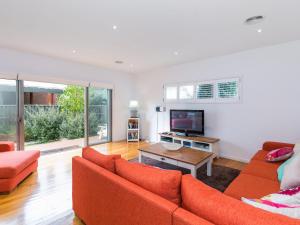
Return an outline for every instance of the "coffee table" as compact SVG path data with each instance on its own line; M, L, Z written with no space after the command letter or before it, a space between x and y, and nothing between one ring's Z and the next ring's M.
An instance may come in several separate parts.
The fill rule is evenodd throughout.
M170 164L185 168L191 170L191 175L196 178L197 169L207 163L207 176L211 176L212 172L212 162L214 157L213 153L193 149L185 147L181 147L179 150L173 151L167 149L160 143L158 143L139 149L139 162L142 162L142 156L144 156L156 160Z

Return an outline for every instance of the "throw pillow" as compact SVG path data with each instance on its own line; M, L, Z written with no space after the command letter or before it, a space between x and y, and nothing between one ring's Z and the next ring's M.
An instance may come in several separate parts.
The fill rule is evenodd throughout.
M280 188L281 188L281 190L292 188L298 186L300 186L300 154L295 154L292 158L291 162L290 162L285 166L283 175Z
M115 171L115 159L121 158L121 155L106 155L102 154L94 149L89 147L85 147L82 151L82 157L85 159L89 160L89 161L94 163L101 167L106 169L114 173Z
M289 159L279 166L278 170L277 168L278 179L281 183L282 179L284 172L285 166L289 164L293 159L294 158L291 158Z
M284 147L274 150L270 151L266 156L266 161L272 162L276 162L288 159L289 158L293 155L293 148L291 147Z
M294 149L294 153L298 153L296 154L300 153L300 143L296 143L298 144L295 144Z
M139 163L131 163L123 159L119 159L115 161L116 169L116 173L120 176L135 184L164 198L175 203L175 204L180 205L181 201L181 193L180 195L181 181L182 174L180 171L172 170L164 170L150 166Z
M258 208L264 209L264 210L288 216L293 218L300 219L300 186L297 187L292 189L285 190L278 193L272 194L271 194L260 199L252 199L242 198L242 201L248 204Z

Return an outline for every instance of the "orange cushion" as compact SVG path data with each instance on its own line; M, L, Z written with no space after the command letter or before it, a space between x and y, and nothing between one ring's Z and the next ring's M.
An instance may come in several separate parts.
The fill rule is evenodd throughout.
M7 151L9 152L4 152L0 153L0 177L1 179L6 178L12 178L18 175L23 170L38 159L40 155L40 151Z
M118 159L115 161L116 169L116 173L120 176L158 195L173 202L178 205L180 204L181 200L180 191L180 187L182 174L180 171L172 170L165 170L142 164L138 163L130 163L123 159Z
M266 195L277 192L280 190L280 186L279 182L268 179L263 178L247 174L241 174L233 181L225 191L224 193L239 200L243 197L250 198L260 198Z
M245 166L242 172L243 173L252 175L268 179L276 181L278 181L277 170L280 164L276 163L260 161L256 160L252 160L249 164Z
M15 150L15 146L14 142L6 141L1 141L0 144L0 152L13 151Z
M225 195L218 191L207 186L201 182L195 179L190 175L184 175L182 178L182 202L183 208L217 225L280 225L294 225L299 224L299 220L290 218L277 214L272 213L256 208L255 208L240 201Z
M89 147L85 147L82 151L82 157L108 170L114 173L115 173L115 159L121 158L121 155L106 155L102 154L94 149Z

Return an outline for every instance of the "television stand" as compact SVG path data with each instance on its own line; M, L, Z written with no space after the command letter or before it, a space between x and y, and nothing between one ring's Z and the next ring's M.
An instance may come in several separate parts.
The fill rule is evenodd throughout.
M189 136L184 136L178 135L174 133L168 132L162 132L164 133L159 133L160 137L160 142L170 143L174 143L182 145L182 146L198 150L200 150L214 153L215 157L219 157L219 143L220 139L202 136L197 136L193 137Z

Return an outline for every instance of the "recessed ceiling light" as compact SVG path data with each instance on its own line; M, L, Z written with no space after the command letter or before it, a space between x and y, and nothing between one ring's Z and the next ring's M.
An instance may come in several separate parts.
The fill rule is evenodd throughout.
M114 29L112 30L117 30L119 28L115 25L114 24L112 28Z
M257 32L260 33L262 32L262 29L258 29Z
M256 16L254 16L247 18L244 22L245 24L250 25L256 24L262 22L265 18L264 16L260 15Z
M179 55L179 54L176 50L173 54L176 56Z
M115 63L118 64L123 64L123 61L120 60L116 60Z
M75 54L76 52L76 50L72 50L72 53Z

